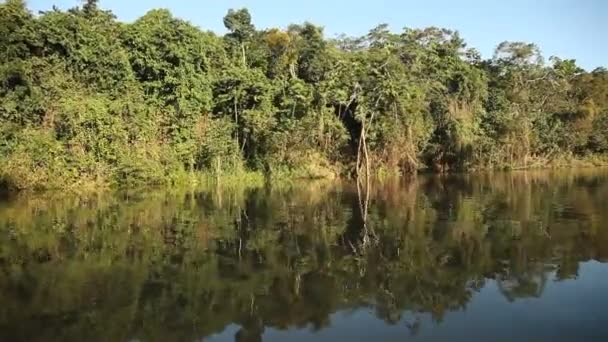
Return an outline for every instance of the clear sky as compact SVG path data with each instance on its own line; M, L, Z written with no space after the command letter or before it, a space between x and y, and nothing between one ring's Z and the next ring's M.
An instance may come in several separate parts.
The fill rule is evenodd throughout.
M484 57L491 57L495 47L503 40L534 42L539 45L545 58L556 55L562 58L574 58L583 67L589 70L599 66L608 67L608 0L383 0L366 1L360 0L145 0L100 0L100 6L113 11L121 20L132 21L154 8L168 8L178 17L188 20L202 28L224 33L222 19L228 9L247 7L250 11L257 28L284 27L291 23L311 22L325 27L326 36L332 37L338 34L361 35L379 23L388 23L393 31L399 31L404 27L417 27L438 26L458 30L469 45L478 49ZM35 11L48 9L54 4L61 8L68 8L80 4L79 0L28 0L29 7Z

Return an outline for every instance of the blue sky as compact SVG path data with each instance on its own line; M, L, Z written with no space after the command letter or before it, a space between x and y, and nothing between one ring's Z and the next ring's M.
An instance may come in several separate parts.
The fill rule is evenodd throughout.
M132 21L153 8L168 8L178 17L188 20L204 29L209 29L220 33L224 32L222 18L229 8L248 7L257 28L285 27L289 24L309 21L325 27L326 36L332 37L340 33L351 35L365 34L369 29L381 23L388 23L392 30L400 31L404 26L411 27L439 26L458 30L469 45L478 49L484 57L491 57L495 46L503 40L534 42L539 45L546 59L553 54L563 58L575 58L586 70L601 66L608 67L608 0L416 0L377 0L373 1L345 0L272 1L266 0L100 0L101 7L112 10L121 20ZM35 11L48 9L54 4L61 8L68 8L79 4L79 0L28 0L29 7Z

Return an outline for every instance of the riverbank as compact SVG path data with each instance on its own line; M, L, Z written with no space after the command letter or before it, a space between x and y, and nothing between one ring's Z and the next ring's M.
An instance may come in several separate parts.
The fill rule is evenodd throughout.
M5 164L0 166L0 191L8 192L31 191L46 191L59 190L80 193L111 190L157 188L172 187L205 189L219 187L228 189L233 188L258 188L268 185L276 187L284 187L303 182L345 180L354 179L353 175L341 174L337 168L332 168L316 166L312 167L304 167L292 170L277 170L271 174L266 174L260 171L241 169L231 172L220 173L199 171L195 172L177 171L162 173L153 177L143 177L140 171L129 174L123 174L121 182L117 182L110 177L98 177L68 178L64 175L53 175L51 170L38 169L33 172L16 172ZM454 170L443 172L439 172L429 169L422 169L413 174L403 174L397 170L393 170L382 167L376 170L372 176L376 181L398 178L406 178L416 174L452 174L500 171L522 171L564 169L575 169L608 167L608 155L595 155L582 158L578 158L571 156L562 156L549 161L545 159L537 159L526 165L520 165L496 167L472 167L466 170Z
M585 156L574 156L570 154L564 154L553 158L538 157L529 159L524 163L518 163L511 165L507 164L496 167L489 166L477 168L473 167L472 170L524 170L547 169L574 168L587 168L608 166L608 155L601 154L597 154Z

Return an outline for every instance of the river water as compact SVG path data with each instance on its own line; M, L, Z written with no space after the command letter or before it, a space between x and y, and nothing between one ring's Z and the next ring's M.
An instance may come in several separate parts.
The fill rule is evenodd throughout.
M56 193L5 195L0 200L0 341L514 341L608 341L608 169L441 175L423 175L407 180L389 180L362 188L346 182L308 182L289 186L241 189L216 187L207 190L159 189L80 195Z

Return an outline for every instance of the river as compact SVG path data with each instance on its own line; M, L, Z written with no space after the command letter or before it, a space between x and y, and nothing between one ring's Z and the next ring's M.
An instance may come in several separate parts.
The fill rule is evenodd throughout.
M3 196L0 202L0 341L521 341L608 341L608 171L604 169L423 175L414 178L373 183L368 189L346 182L307 182L290 186L258 188L213 188L205 190L157 189L79 195L52 192Z

